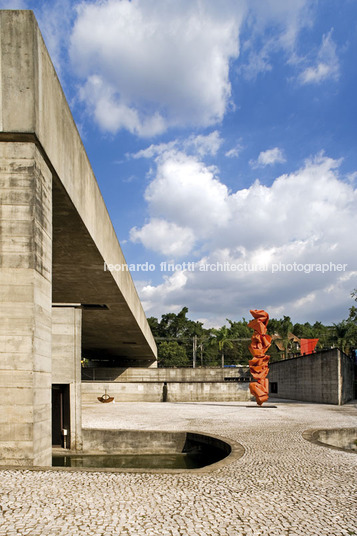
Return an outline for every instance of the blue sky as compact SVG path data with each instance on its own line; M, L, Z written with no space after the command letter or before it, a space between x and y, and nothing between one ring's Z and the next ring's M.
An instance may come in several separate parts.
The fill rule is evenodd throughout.
M68 1L0 0L0 9L33 9L59 76L91 162L128 264L151 263L156 270L131 272L148 317L189 307L189 317L202 320L207 326L224 324L226 318L237 320L248 316L251 308L265 308L273 318L288 315L296 322L337 322L347 317L352 301L349 293L357 287L356 238L357 210L356 94L357 2L353 0L134 0ZM169 272L159 268L162 261L192 268Z

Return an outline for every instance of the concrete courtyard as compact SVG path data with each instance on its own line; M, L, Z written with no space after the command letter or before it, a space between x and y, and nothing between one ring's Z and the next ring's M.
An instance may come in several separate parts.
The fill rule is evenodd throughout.
M0 471L1 503L0 520L0 535L65 536L215 536L251 535L258 536L332 536L357 535L357 455L316 445L305 440L301 435L305 430L320 428L357 427L357 407L355 402L344 406L322 405L269 399L267 407L258 408L253 402L169 403L146 403L88 404L83 407L83 426L97 428L200 431L232 439L244 445L245 454L239 459L216 471L205 473L146 473L49 470L17 470L5 469Z

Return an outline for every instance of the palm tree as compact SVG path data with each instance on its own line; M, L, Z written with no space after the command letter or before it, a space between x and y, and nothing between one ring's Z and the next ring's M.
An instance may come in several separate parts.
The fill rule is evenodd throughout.
M347 354L353 340L352 333L352 323L344 320L337 324L333 324L335 329L335 338L337 347L343 352Z
M228 328L225 326L223 326L219 329L212 329L212 332L214 336L214 340L218 343L218 347L221 354L221 365L223 369L224 367L224 362L225 358L224 351L225 348L233 348L233 344L229 337L230 337L230 333Z

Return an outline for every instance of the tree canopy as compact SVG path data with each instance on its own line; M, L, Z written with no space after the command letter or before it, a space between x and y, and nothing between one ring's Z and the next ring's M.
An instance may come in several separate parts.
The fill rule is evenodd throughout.
M195 353L197 366L247 365L251 356L248 349L253 331L248 326L248 322L244 319L237 321L226 319L227 324L217 328L204 328L202 322L190 320L187 316L188 312L188 307L183 307L179 313L167 313L162 315L160 320L154 317L149 317L148 321L158 346L158 363L160 367L179 367L192 366ZM296 356L300 354L297 341L302 338L310 339L315 338L319 339L316 350L338 347L347 354L357 348L357 306L351 306L348 318L327 327L320 322L311 323L307 322L293 324L289 316L285 316L281 319L269 319L268 333L273 336L273 342L269 350L272 361ZM357 288L350 295L357 302Z

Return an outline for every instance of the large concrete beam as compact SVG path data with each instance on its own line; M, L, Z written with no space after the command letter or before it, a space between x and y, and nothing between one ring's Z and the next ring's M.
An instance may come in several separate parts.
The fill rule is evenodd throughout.
M1 78L0 141L27 141L34 142L51 170L58 185L55 201L62 196L71 205L70 216L79 220L97 256L96 268L102 270L103 264L122 265L126 263L82 142L32 11L0 11L0 74ZM130 274L126 271L115 271L102 276L103 286L108 290L108 274L112 282L111 294L113 298L113 315L107 314L104 324L106 330L103 345L100 341L102 327L96 331L96 346L89 344L91 352L96 349L105 353L106 345L110 347L110 354L135 359L156 360L156 346ZM59 256L67 248L56 248L54 252L54 265L63 271L60 277L54 269L54 301L79 302L73 294L78 288L78 271L71 258ZM124 351L118 340L118 333L123 332L123 327L129 334L124 342L133 342L135 336L138 344L127 345ZM60 230L66 229L67 219L62 220L54 209L54 222ZM98 276L94 286L98 289L95 303L103 303ZM62 289L58 287L60 280L67 295L62 297ZM110 341L110 331L116 334L116 341ZM82 256L81 268L88 264ZM87 319L84 313L83 324L85 330ZM94 328L98 322L88 320ZM85 293L82 288L81 297L85 299ZM65 238L66 232L57 234ZM67 298L72 292L72 299Z

